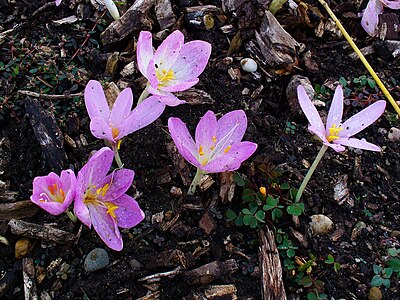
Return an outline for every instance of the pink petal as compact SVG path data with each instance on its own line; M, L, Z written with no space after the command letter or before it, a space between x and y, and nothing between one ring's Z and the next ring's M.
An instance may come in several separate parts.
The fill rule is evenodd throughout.
M115 205L119 207L114 211L117 219L117 223L119 227L124 228L132 228L138 224L144 219L145 215L143 211L140 208L137 202L131 197L127 195L122 195L122 196L111 202Z
M105 96L103 89L100 83L94 80L90 80L85 89L84 96L86 108L88 112L90 118L98 117L106 121L108 121L110 114L110 110L107 102Z
M147 68L151 59L153 58L153 56L152 35L150 32L146 31L141 31L138 39L137 46L137 61L138 67L141 73L147 78Z
M199 79L197 77L196 79L192 81L182 82L176 80L172 80L167 83L169 85L161 87L160 88L161 90L169 92L177 92L186 90L192 87L198 83Z
M343 109L343 90L342 88L339 84L336 88L334 95L328 115L326 125L326 136L330 135L329 129L334 125L338 128L340 124L342 119Z
M107 140L113 143L115 142L114 138L113 137L111 128L109 124L104 120L98 117L95 117L91 119L90 126L91 133L97 138Z
M188 162L197 167L202 166L197 159L198 156L197 151L198 150L195 143L192 138L185 124L178 118L169 118L168 125L169 131L174 142L179 152Z
M91 220L94 228L100 237L107 246L112 249L118 251L122 250L123 246L123 242L122 237L117 226L117 224L110 214L107 214L107 208L100 205L95 205L89 204L88 206L90 213Z
M323 144L333 149L337 152L343 152L345 149L346 148L338 144L328 143L330 142L324 142Z
M217 119L215 115L212 111L207 111L205 115L201 118L196 128L195 134L195 138L197 149L201 146L204 152L211 152L210 147L216 143L213 140L213 136L215 140L217 136Z
M325 143L330 143L327 140L326 135L325 137L324 132L322 132L313 127L314 126L309 125L308 130L312 133L316 135L321 141Z
M312 126L313 130L321 132L322 135L325 135L325 130L324 125L315 107L309 98L304 88L300 85L297 88L299 103L311 126Z
M383 6L380 0L370 0L367 5L366 9L364 10L361 22L361 24L364 29L370 36L374 37L377 33L377 29L379 21L379 14L383 14Z
M363 130L377 120L383 113L385 109L386 101L381 100L374 103L361 111L344 122L342 125L343 130L339 132L339 137L344 138L352 136Z
M134 171L127 169L120 169L122 170L117 170L113 172L104 178L102 182L98 186L99 188L104 186L105 184L109 184L107 191L104 196L99 195L99 199L106 201L112 201L122 196L130 187L132 183L134 176Z
M210 57L211 51L211 46L209 43L202 41L193 41L187 43L183 45L179 55L172 67L176 80L182 82L191 81L199 76L204 70L208 63Z
M120 133L119 137L124 136L143 128L152 123L162 114L165 108L165 104L161 103L161 97L157 96L151 96L146 99L137 106L131 113L125 122Z
M55 0L56 7L57 6L59 6L61 4L62 0Z
M77 192L74 203L74 212L78 219L84 224L90 228L91 228L91 220L89 210L87 206L83 203L83 199L84 193L80 192Z
M229 133L233 130L231 134L229 144L231 145L241 141L244 135L247 128L247 118L245 112L242 110L236 110L230 112L226 114L218 120L217 125L217 140L219 141L225 137Z
M247 159L255 152L257 148L257 144L250 142L245 141L245 142L236 143L230 148L228 152L223 152L217 157L208 163L203 167L199 167L203 170L209 173L219 173L227 171L232 171L238 169L243 161Z
M174 107L175 106L186 103L186 101L178 99L177 97L170 92L165 92L167 91L155 89L150 86L148 86L147 89L148 92L155 95L160 96L159 100L161 101L160 102L165 104L165 105Z
M147 68L147 78L151 87L152 87L155 89L157 89L159 84L159 80L158 80L155 66L154 61L155 60L151 59L149 64Z
M176 60L180 54L180 51L184 42L184 37L182 33L178 30L176 30L167 37L157 49L154 55L154 63L156 64L156 68L162 71L163 70L169 71L174 64Z
M340 138L334 141L334 143L335 143L351 147L356 148L372 151L374 151L381 152L382 150L380 147L374 144L361 140L354 138Z
M396 10L400 9L400 1L398 0L391 1L385 0L380 0L382 4L391 9Z
M119 94L114 104L112 109L110 118L111 124L112 127L120 129L128 117L130 115L133 102L133 96L132 92L130 88L126 88Z

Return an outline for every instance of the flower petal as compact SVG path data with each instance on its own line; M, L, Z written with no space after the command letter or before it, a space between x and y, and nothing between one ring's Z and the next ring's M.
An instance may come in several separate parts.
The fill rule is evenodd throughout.
M193 41L187 43L183 45L179 55L172 67L176 80L182 82L191 81L199 76L204 70L209 60L211 52L211 44L203 41Z
M161 102L161 97L157 96L151 96L147 98L142 102L132 111L127 119L123 125L120 133L118 137L127 135L140 129L143 128L152 123L162 114L165 108L165 104Z
M84 94L85 104L90 118L98 117L106 121L108 121L110 114L110 110L102 87L99 82L94 80L90 80L85 89Z
M118 20L120 19L120 15L118 9L113 0L103 0L103 2L106 6L111 15L114 19L114 20Z
M212 111L207 111L205 115L201 118L196 128L195 134L195 138L197 150L201 146L204 150L204 151L210 152L210 147L217 142L212 140L217 138L217 119L215 115Z
M390 0L380 0L381 3L387 7L391 9L396 10L400 9L400 1L398 0L388 1Z
M155 89L150 86L148 86L147 89L150 94L153 94L161 97L159 98L160 102L165 104L166 105L174 107L175 106L186 103L186 101L178 99L177 97L170 92L165 91L163 90L159 90Z
M104 187L104 185L109 184L108 188L104 196L99 194L99 199L103 201L112 201L122 196L130 187L132 183L134 176L134 171L129 169L120 169L122 170L117 170L113 172L104 178L101 183L99 183L98 187Z
M111 127L120 129L128 117L131 112L131 110L133 103L133 96L132 92L130 88L126 88L119 94L113 106L110 117Z
M95 205L89 204L88 207L90 214L91 220L94 228L99 236L108 247L114 250L118 251L122 250L123 246L123 242L122 237L117 226L116 220L114 220L110 214L107 214L107 208L100 205Z
M374 144L370 143L366 141L361 140L354 138L340 138L336 140L335 139L334 143L343 145L355 148L367 150L372 151L381 152L382 150L380 147Z
M319 115L317 110L309 98L304 88L300 85L297 88L299 103L310 124L315 131L319 131L323 135L325 135L325 130L324 125Z
M342 145L330 143L328 142L324 142L323 144L333 149L337 152L343 152L345 149L346 148L342 146Z
M237 143L232 146L228 152L222 154L214 159L208 163L203 167L201 169L209 173L219 173L227 171L232 171L238 169L243 161L247 159L255 152L257 148L257 144L250 142L243 142Z
M90 228L91 228L91 220L89 210L87 206L83 203L83 199L84 193L78 191L75 198L74 205L74 212L78 219L84 224Z
M109 124L104 120L98 117L95 117L91 119L90 126L91 133L97 138L102 139L104 139L114 143L115 141L113 137L111 128Z
M186 90L192 87L198 83L199 79L197 78L191 81L183 82L182 82L175 80L170 80L167 84L167 86L160 87L161 90L169 92L177 92Z
M136 201L131 197L127 195L122 195L122 196L111 202L115 205L119 207L114 211L117 219L117 225L122 228L132 228L138 224L144 219L145 215L141 209Z
M217 139L218 141L222 139L234 128L235 128L230 138L228 144L232 145L233 144L241 141L244 135L247 128L247 118L245 112L242 110L236 110L230 112L226 114L218 120L217 125Z
M61 4L62 0L55 0L55 5L58 6Z
M153 50L152 41L152 36L151 32L145 31L141 31L139 35L139 36L137 44L137 61L138 67L141 73L147 78L147 68L151 59L152 59L154 54Z
M156 68L162 71L163 70L169 71L174 64L176 60L180 54L180 51L184 42L184 37L182 33L178 30L176 30L167 37L157 49L154 55L154 61Z
M361 111L344 122L341 127L343 130L339 132L339 137L344 138L353 136L367 127L377 120L383 113L386 105L386 101L381 100L374 103Z
M320 131L313 127L314 126L309 125L308 130L312 133L316 135L323 143L330 143L327 140L326 136Z
M197 159L198 155L197 154L197 150L196 145L191 136L185 124L178 118L174 118L170 117L168 121L168 125L169 131L174 142L179 152L188 162L197 167L202 166Z
M343 90L342 88L339 84L336 88L334 95L329 111L326 124L326 136L330 136L330 131L329 129L334 125L336 126L334 127L339 127L340 122L341 123L343 112Z
M373 37L377 35L377 29L379 21L379 14L383 14L383 6L381 2L381 0L370 0L367 5L366 9L364 10L361 22L361 24L364 29L369 35Z
M159 81L157 77L156 69L155 64L153 59L151 59L148 66L147 67L146 74L147 72L147 78L151 87L152 87L155 89L157 89L159 84Z

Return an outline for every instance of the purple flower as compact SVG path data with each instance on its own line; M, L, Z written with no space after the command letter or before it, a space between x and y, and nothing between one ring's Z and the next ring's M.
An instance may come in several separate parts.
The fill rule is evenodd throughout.
M400 9L400 0L389 1L387 0L370 0L368 3L366 8L363 13L362 17L361 24L364 29L369 35L373 37L377 35L379 19L379 15L383 13L384 7L385 6L391 9L395 10Z
M198 77L204 70L208 62L211 52L211 45L206 42L197 40L185 43L183 34L177 30L168 36L162 43L155 52L153 50L151 33L146 31L140 33L137 45L137 57L138 67L140 71L148 80L147 90L150 94L154 94L164 96L165 105L174 106L184 103L185 101L180 100L171 93L174 92L183 91L198 83Z
M378 119L385 110L386 102L382 100L376 102L342 123L343 107L343 91L340 85L336 88L335 92L328 115L327 122L325 127L315 107L309 98L304 89L300 84L297 89L300 106L310 123L309 130L320 138L323 144L332 148L338 152L344 151L346 146L373 151L381 151L381 148L368 142L351 137L366 128Z
M58 215L64 212L72 202L75 195L76 177L72 170L63 170L60 177L56 174L52 172L49 175L45 176L36 177L33 182L33 193L30 200L51 214Z
M59 6L61 4L62 0L55 0L56 7L57 6Z
M123 137L148 125L155 121L161 115L165 108L165 104L161 103L159 96L153 96L148 98L131 111L133 100L132 90L129 88L124 89L118 96L111 111L106 100L104 92L101 85L98 81L90 80L86 87L84 95L86 107L91 120L90 124L90 128L93 135L98 138L107 140L116 145Z
M250 142L241 142L247 127L247 119L243 110L237 110L228 113L217 121L215 114L209 110L201 119L197 126L195 134L196 143L192 138L185 124L178 118L169 118L168 125L171 136L175 143L179 152L186 160L199 169L206 173L217 173L235 170L239 168L242 162L251 156L257 148L257 144Z
M112 249L119 251L123 249L123 241L118 227L125 228L130 228L135 226L144 219L144 214L136 201L124 193L129 189L134 177L134 171L127 169L117 170L108 175L107 174L113 160L113 152L110 148L104 147L94 154L78 173L77 182L77 186L74 209L76 216L86 225L90 228L91 224L105 244Z

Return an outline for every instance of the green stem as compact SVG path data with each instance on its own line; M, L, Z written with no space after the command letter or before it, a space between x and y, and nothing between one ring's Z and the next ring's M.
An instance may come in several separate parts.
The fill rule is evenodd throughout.
M67 208L66 213L67 215L73 223L76 223L77 221L77 217L68 209Z
M147 84L145 89L143 91L138 100L137 105L138 105L149 96L149 91L148 93L147 88L149 84Z
M202 170L198 168L197 169L196 174L190 186L187 194L190 195L194 195L196 188L200 183L201 179L201 178L207 173Z
M329 146L323 145L320 150L312 165L311 166L303 180L299 189L296 195L295 202L299 202L300 199L309 181L315 170Z
M114 153L114 157L117 164L119 168L123 168L123 164L119 155L118 148L119 150L119 143L122 141L120 141L119 140L117 144L113 144L112 148L113 148Z

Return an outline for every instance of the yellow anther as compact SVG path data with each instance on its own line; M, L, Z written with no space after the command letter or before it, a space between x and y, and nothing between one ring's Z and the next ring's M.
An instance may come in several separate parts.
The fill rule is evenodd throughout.
M168 70L163 70L161 71L157 70L156 75L160 86L166 86L169 81L174 80L175 80L175 75L173 71L172 70L166 71Z
M215 147L214 145L210 147L211 152L212 151L216 148Z
M332 127L329 128L329 135L327 139L329 143L337 139L339 139L339 135L338 137L339 132L343 130L343 128L337 127L336 128L336 124L332 124Z
M55 195L55 191L57 190L57 185L55 184L51 185L50 186L49 184L48 189L51 195Z
M201 146L200 144L198 152L200 156L204 155L203 148L202 144Z
M213 135L212 140L214 144L218 141L217 140L216 136L214 136Z
M119 140L117 144L117 149L120 150L120 147L122 140Z
M63 190L63 188L62 190L60 187L59 192L63 199L65 198L65 194Z
M119 129L117 128L111 127L112 131L112 137L115 139L119 134Z
M266 196L267 192L266 188L263 186L262 185L259 189L260 193L264 196Z
M230 144L224 151L224 153L226 153L230 150L232 146Z
M110 186L108 183L104 185L102 189L101 195L104 197L108 190Z
M105 202L105 205L107 206L107 211L105 212L111 216L111 217L115 219L116 217L115 210L119 207L110 202Z

